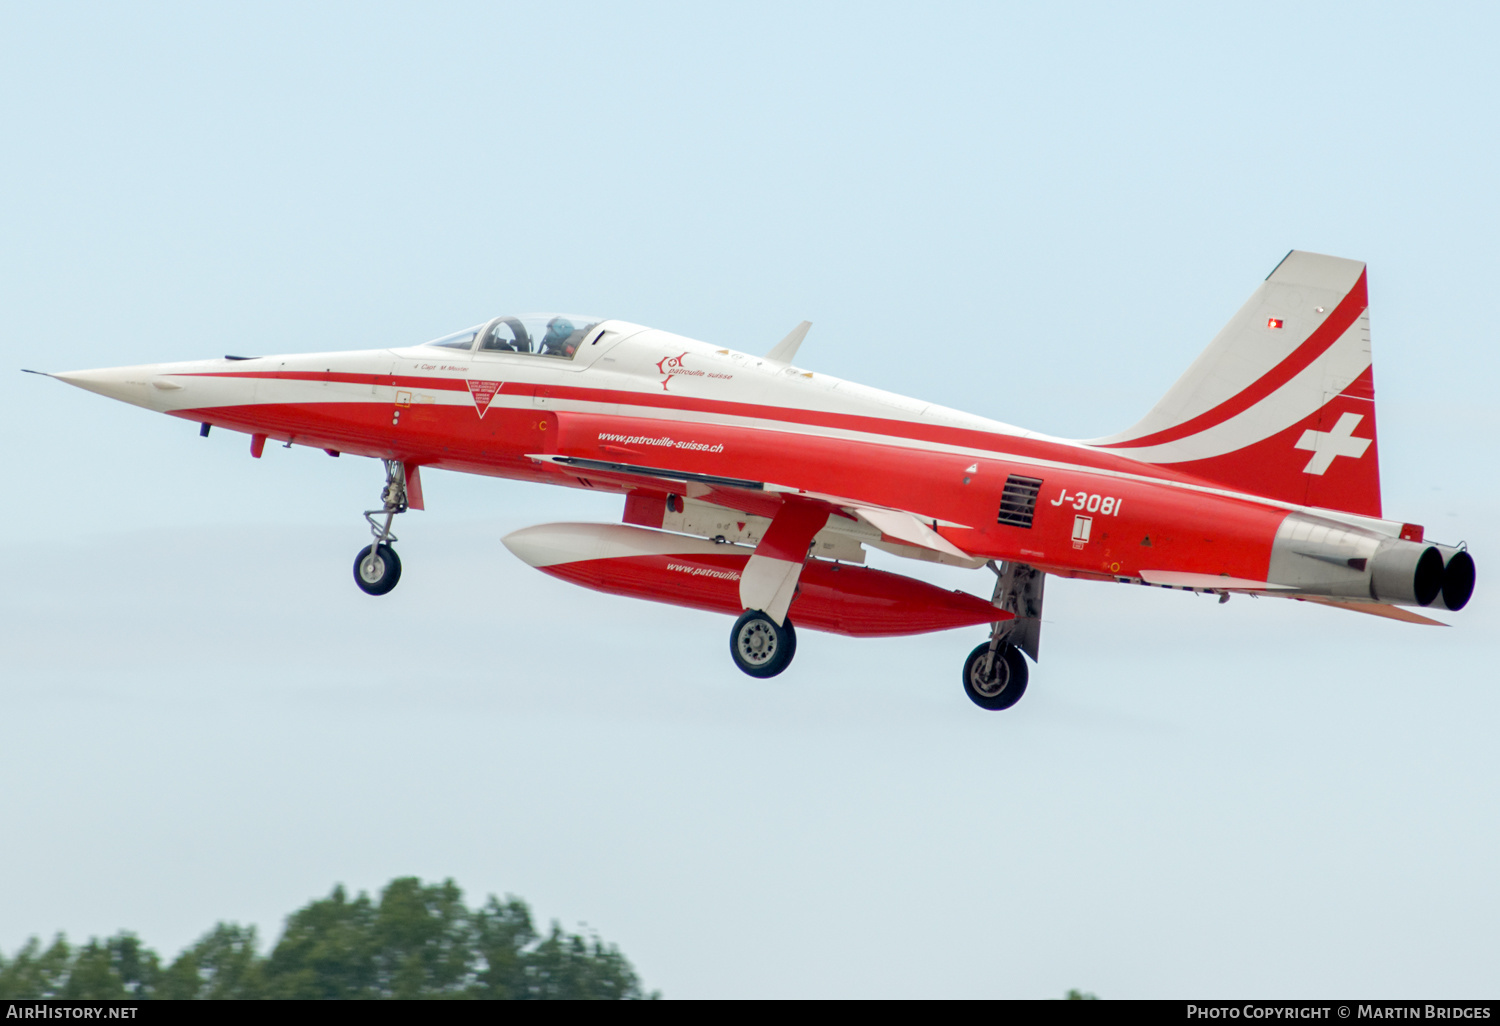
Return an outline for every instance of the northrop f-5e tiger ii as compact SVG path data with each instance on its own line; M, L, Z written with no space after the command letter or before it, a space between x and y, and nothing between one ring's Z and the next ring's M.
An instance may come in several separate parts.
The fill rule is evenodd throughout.
M963 662L962 684L974 704L996 711L1016 704L1038 655L1046 575L1216 594L1222 601L1237 593L1302 600L1419 624L1438 623L1420 610L1460 610L1472 595L1476 568L1465 547L1428 541L1421 526L1386 517L1381 500L1366 269L1358 262L1294 250L1283 259L1186 372L1137 424L1092 441L1056 438L810 371L795 364L806 321L763 355L739 352L621 320L565 314L504 316L411 348L215 359L55 373L57 380L201 425L247 433L256 458L270 441L380 459L385 470L378 508L364 512L374 537L356 553L354 582L372 597L391 592L402 574L391 528L397 514L423 507L421 470L435 468L615 493L623 498L622 523L554 523L517 530L503 541L516 556L548 575L597 590L731 615L730 656L751 677L772 677L790 665L800 628L859 636L901 635L987 624L990 634ZM989 599L863 566L867 549L994 573Z

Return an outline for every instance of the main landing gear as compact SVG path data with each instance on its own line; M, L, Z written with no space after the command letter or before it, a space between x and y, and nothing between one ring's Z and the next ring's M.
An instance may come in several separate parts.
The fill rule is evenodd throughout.
M780 627L764 612L757 610L746 610L736 621L731 631L730 646L732 657L738 668L752 677L767 678L777 675L790 664L796 649L796 635L791 620L786 618Z
M405 466L400 460L384 459L386 482L381 494L382 509L364 511L364 515L370 527L374 540L369 546L361 549L356 558L353 569L355 581L359 588L369 595L384 595L393 590L399 581L401 573L401 563L391 544L398 540L390 530L394 516L408 510ZM383 525L379 520L382 515L384 519Z
M997 578L991 603L1011 616L992 625L990 639L974 648L965 661L961 675L966 695L979 707L993 711L1009 709L1023 697L1029 681L1028 656L1033 663L1038 657L1045 572L1028 565L1011 562L996 565L993 561L988 565ZM730 632L730 652L737 667L747 675L762 679L776 676L787 668L796 652L796 632L790 618L779 625L762 610L747 609L737 618Z
M1025 658L1014 645L1004 644L997 646L990 640L976 647L966 659L963 670L963 681L965 692L974 703L984 709L995 711L1007 709L1016 704L1024 694L1028 681L1029 673Z
M997 566L992 561L988 566L998 577L991 602L1014 616L992 626L991 637L972 651L965 662L962 675L965 692L976 705L992 711L1009 709L1021 699L1027 687L1029 670L1025 656L1038 659L1040 622L1043 596L1044 573L1028 565L1010 562Z

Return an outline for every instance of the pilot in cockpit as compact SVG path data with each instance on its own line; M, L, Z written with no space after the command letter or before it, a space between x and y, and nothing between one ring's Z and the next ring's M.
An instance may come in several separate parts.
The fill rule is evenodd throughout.
M565 317L558 316L552 318L547 325L547 330L538 351L542 355L560 356L571 359L577 350L577 342L573 337L576 331L571 321Z

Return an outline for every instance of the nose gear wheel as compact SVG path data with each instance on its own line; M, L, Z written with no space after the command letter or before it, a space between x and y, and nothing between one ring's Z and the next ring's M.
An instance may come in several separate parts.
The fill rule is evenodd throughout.
M365 593L372 595L384 595L391 591L399 581L401 570L400 558L388 544L377 544L372 550L360 549L354 565L354 575L356 583Z
M406 470L401 460L383 459L386 481L381 493L382 506L378 509L363 511L374 540L357 554L354 569L355 582L362 590L371 595L383 595L392 590L400 580L401 564L392 546L398 539L391 531L393 517L408 510Z

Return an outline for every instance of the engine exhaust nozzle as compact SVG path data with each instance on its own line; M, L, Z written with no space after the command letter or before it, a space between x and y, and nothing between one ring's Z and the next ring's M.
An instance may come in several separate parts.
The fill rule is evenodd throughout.
M1473 558L1465 548L1434 544L1445 562L1440 592L1433 602L1434 607L1455 611L1462 609L1472 596L1475 582L1475 566Z
M1443 556L1436 546L1396 540L1390 540L1381 545L1370 562L1370 589L1372 597L1383 602L1429 606L1442 592L1445 574Z

